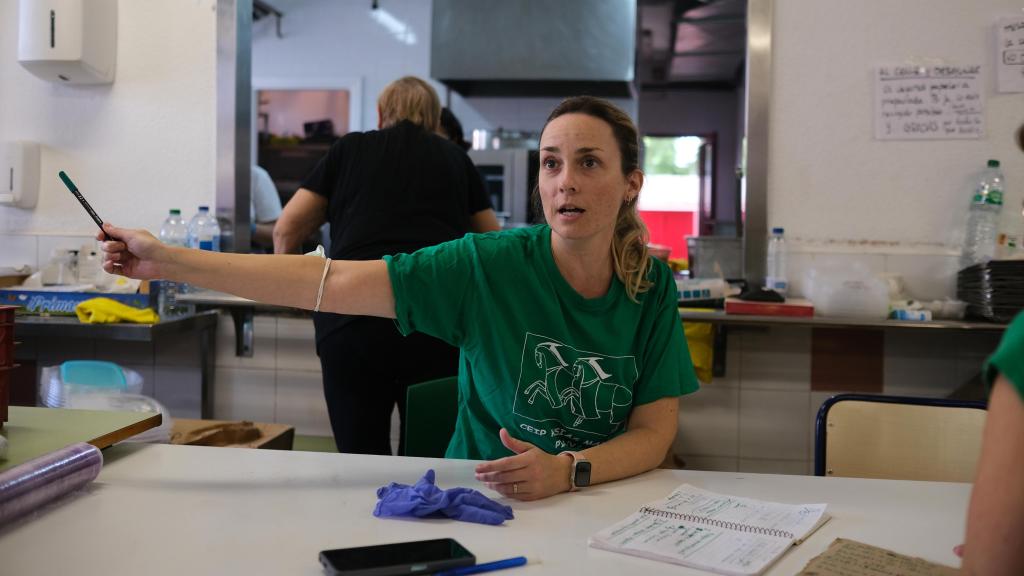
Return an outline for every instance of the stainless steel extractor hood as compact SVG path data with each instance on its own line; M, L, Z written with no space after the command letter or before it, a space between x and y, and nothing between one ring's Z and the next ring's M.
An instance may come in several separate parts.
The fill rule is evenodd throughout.
M434 0L431 43L431 76L465 96L562 96L585 94L612 97L628 97L633 95L637 12L635 0Z

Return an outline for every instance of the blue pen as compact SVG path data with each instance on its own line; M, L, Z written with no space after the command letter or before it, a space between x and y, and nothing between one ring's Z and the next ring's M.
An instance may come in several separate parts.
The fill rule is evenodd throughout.
M527 564L527 558L523 556L510 558L476 565L453 569L436 573L435 576L462 576L521 566Z

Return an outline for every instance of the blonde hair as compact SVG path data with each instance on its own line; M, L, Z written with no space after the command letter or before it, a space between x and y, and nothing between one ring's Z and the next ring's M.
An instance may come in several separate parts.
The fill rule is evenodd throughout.
M638 303L638 295L650 289L653 284L648 278L651 265L647 250L648 232L637 211L637 203L636 196L620 206L614 230L611 253L614 272L625 287L628 297ZM578 96L565 99L554 109L547 119L544 128L553 120L565 114L574 113L585 114L603 121L610 126L621 153L621 173L627 177L639 168L639 141L637 129L628 115L610 102L599 98L587 96ZM535 188L535 206L539 201L539 194Z
M405 120L421 126L428 131L435 132L439 131L441 110L440 101L436 91L425 81L419 78L411 76L407 76L389 83L381 93L378 99L378 107L380 115L380 128L387 128Z

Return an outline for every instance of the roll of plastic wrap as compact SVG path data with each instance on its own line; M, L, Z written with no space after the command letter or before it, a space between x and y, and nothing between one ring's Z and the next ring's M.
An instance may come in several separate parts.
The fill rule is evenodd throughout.
M0 473L0 526L84 486L96 478L102 468L103 458L99 449L87 443L77 443L37 458Z

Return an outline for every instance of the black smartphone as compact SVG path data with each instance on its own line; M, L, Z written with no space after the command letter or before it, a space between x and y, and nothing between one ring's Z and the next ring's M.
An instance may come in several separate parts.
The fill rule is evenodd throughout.
M320 552L319 558L327 574L341 576L382 576L427 574L449 569L474 565L476 561L475 556L453 538L438 539L328 550Z
M64 171L60 171L58 175L61 180L69 190L73 194L100 229L103 232L103 222L102 220L80 192ZM104 238L108 240L111 238L104 231Z

